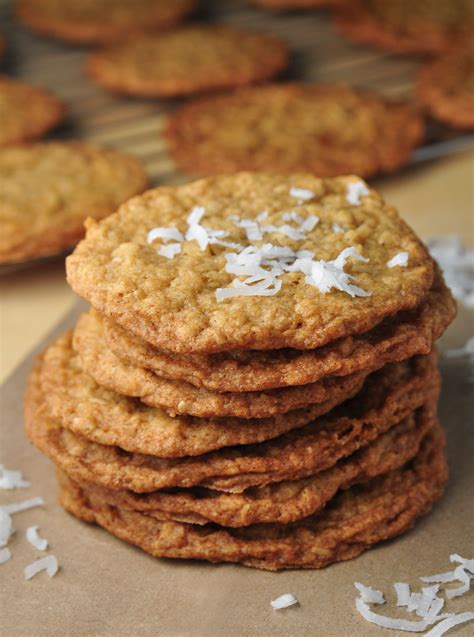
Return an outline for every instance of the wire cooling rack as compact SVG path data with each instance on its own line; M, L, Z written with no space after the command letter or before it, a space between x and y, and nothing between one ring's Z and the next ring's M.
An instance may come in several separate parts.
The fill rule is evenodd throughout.
M73 46L36 36L24 29L13 17L12 2L0 0L0 29L7 39L8 53L1 71L22 80L47 87L65 101L69 110L68 120L63 127L50 137L57 139L76 138L107 145L133 153L143 160L153 185L175 183L185 180L186 176L177 171L167 154L165 143L160 134L166 114L179 104L178 100L148 100L120 97L109 94L89 81L83 70L86 48ZM243 0L215 0L202 3L202 7L192 20L219 22L275 32L289 43L292 54L290 67L282 79L331 83L346 83L352 86L373 90L390 97L412 98L416 72L420 62L415 58L392 55L347 41L333 27L329 13L324 11L276 13L252 6ZM474 146L474 135L462 134L435 123L429 123L425 142L413 155L410 163L417 163Z

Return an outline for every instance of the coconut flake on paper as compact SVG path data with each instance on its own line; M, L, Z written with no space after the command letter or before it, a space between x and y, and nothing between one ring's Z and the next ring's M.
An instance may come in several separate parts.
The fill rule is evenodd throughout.
M391 617L371 611L370 604L383 604L385 600L383 593L357 582L355 586L359 592L359 596L356 600L356 607L359 613L368 621L380 627L409 632L422 632L434 625L425 635L432 637L442 637L449 629L462 623L474 620L474 613L470 612L456 614L448 612L440 613L445 605L445 599L439 595L441 584L457 581L461 582L461 586L453 588L446 588L442 591L448 601L464 594L470 590L470 582L474 577L474 560L464 558L457 554L452 554L449 561L459 564L451 571L429 576L420 577L421 582L433 584L421 588L420 592L412 592L408 583L400 582L395 583L394 587L397 597L397 606L406 608L406 612L413 613L421 619L410 620Z
M287 593L280 596L274 600L270 602L273 609L278 610L283 609L289 607L298 603L298 600L291 594Z
M10 490L17 489L27 488L31 486L29 482L24 479L21 471L15 470L10 470L6 469L3 465L0 465L0 489Z

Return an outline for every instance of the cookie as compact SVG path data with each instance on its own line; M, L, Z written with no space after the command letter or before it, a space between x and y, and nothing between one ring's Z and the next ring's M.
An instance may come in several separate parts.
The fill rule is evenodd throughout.
M97 320L101 321L107 345L115 355L130 365L146 368L163 377L187 382L217 392L237 392L256 391L316 382L325 376L343 376L363 371L367 373L388 363L406 359L414 355L430 353L434 341L438 339L455 316L455 302L438 271L433 286L428 292L419 307L412 311L402 312L387 318L367 333L340 339L314 350L295 350L288 349L261 351L254 350L212 354L187 356L159 350L112 321L96 314Z
M175 459L128 453L118 447L100 445L63 428L60 422L52 417L40 387L38 370L34 370L30 377L25 398L25 428L30 441L74 479L81 482L88 482L113 489L129 489L138 493L143 493L171 487L190 487L198 485L227 492L239 493L253 486L264 486L273 482L301 479L328 468L371 442L427 403L436 400L439 390L439 377L434 356L411 359L407 362L390 365L370 376L359 394L317 421L272 440L253 445L223 449L199 456Z
M285 174L308 172L323 177L354 173L366 178L380 172L392 172L407 162L414 148L421 143L423 135L423 120L411 104L391 101L379 96L342 86L290 84L270 85L246 88L230 94L201 98L180 107L169 116L164 131L170 155L179 168L190 174L201 175L228 173L244 170L263 171Z
M53 254L70 247L84 235L84 220L88 217L102 218L115 211L121 202L146 189L147 178L141 163L130 155L77 142L57 142L5 148L0 151L0 263L23 261Z
M454 127L470 129L474 128L474 50L471 42L461 47L458 47L426 64L420 70L417 81L417 95L418 99L433 117Z
M132 33L166 28L175 25L192 12L196 5L196 0L124 0L16 0L16 16L23 24L36 33L66 41L86 44L119 41Z
M136 494L131 491L116 491L86 484L88 491L96 493L108 504L122 509L135 510L161 520L171 520L201 525L211 522L224 526L235 528L260 523L270 523L287 524L309 516L320 510L341 490L401 467L418 453L423 438L435 425L436 420L429 406L418 412L418 417L411 416L348 458L325 470L305 479L275 483L264 487L249 489L241 494L230 494L199 488L170 492L158 491L148 494Z
M40 138L56 126L65 118L65 106L59 99L44 89L27 84L10 78L6 76L0 76L0 147Z
M195 26L160 34L144 34L114 46L89 54L86 63L86 69L90 77L100 85L111 91L131 95L150 97L170 97L240 86L263 81L275 76L287 66L288 60L287 45L276 36L224 26L204 26Z
M182 381L173 381L159 376L145 369L128 365L116 357L104 343L103 331L100 324L93 315L83 314L79 319L74 332L73 346L80 356L82 368L101 386L127 396L136 397L149 406L161 408L172 415L183 414L204 418L221 417L233 417L245 419L267 418L324 402L338 400L342 396L348 396L354 391L354 387L361 384L366 376L365 372L339 378L327 377L315 383L260 392L218 393L203 389Z
M336 26L347 36L356 41L374 45L384 49L398 53L434 53L443 52L461 37L472 37L474 30L474 3L470 0L457 0L453 2L444 2L437 0L423 0L423 2L414 2L406 0L340 0L338 4L342 9L336 20Z
M86 237L67 260L67 278L73 289L101 313L157 348L188 355L248 349L313 349L337 339L368 331L388 316L418 306L434 282L434 263L417 237L382 198L354 176L323 180L309 175L279 176L243 172L235 175L212 177L181 186L157 188L127 202L116 214L98 223L89 223ZM155 238L155 233L171 233L177 240ZM177 249L174 256L165 251ZM404 264L395 265L400 257Z
M297 9L309 9L323 7L333 6L341 0L251 0L252 4L261 6L265 8L286 10Z
M117 446L127 451L163 457L179 457L200 455L224 447L256 443L276 437L286 432L303 426L326 413L348 397L346 391L323 403L270 418L243 420L235 418L197 418L185 416L170 417L164 410L149 407L137 400L128 398L100 386L87 374L82 371L78 356L71 348L71 336L69 332L50 345L44 354L42 361L38 363L41 390L52 417L58 420L64 428L99 444ZM350 396L355 395L362 385L355 382Z
M241 529L229 529L212 525L199 526L175 522L161 522L147 515L111 506L98 496L62 477L60 500L63 507L82 519L93 520L118 537L141 548L153 556L208 560L212 562L239 562L249 566L270 570L289 568L322 568L333 562L353 558L380 541L396 536L411 527L416 519L430 510L435 501L441 497L448 473L444 449L444 435L440 428L436 428L425 440L419 453L413 461L402 468L341 493L320 512L302 521L287 526L267 524L256 525Z

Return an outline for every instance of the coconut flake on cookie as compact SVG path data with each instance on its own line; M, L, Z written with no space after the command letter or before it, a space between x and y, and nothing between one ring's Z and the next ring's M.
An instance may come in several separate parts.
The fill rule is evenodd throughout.
M406 267L408 265L409 257L409 253L407 252L399 252L387 262L387 267L392 268L398 266L402 267Z
M361 197L369 194L369 190L366 184L361 180L356 181L352 181L347 184L347 190L346 199L349 204L357 206L361 204Z
M291 187L289 191L289 195L301 201L309 201L315 197L315 193L308 189L297 187Z

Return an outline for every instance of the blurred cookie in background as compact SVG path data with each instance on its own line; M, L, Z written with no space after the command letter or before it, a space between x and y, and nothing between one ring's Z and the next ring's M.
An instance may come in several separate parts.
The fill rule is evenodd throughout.
M338 0L341 11L336 20L336 24L343 34L359 42L370 44L398 53L434 53L446 50L450 46L463 34L474 36L474 0L452 0L448 2L437 0L420 0L416 2L409 0Z
M63 120L66 110L64 104L55 96L46 90L15 80L3 75L0 79L0 147L21 142L40 138Z
M87 217L102 218L115 211L122 202L144 190L147 185L147 177L140 162L130 155L77 142L60 143L56 142L11 147L0 150L0 264L22 262L59 253L76 243L84 234L84 222Z
M144 34L127 41L90 54L87 59L87 72L92 79L109 90L130 95L157 97L175 96L212 90L230 88L262 81L273 77L285 68L288 62L288 52L286 44L277 36L225 26L210 26L200 25L162 33Z
M309 9L323 7L333 6L341 0L251 0L252 4L261 6L265 8L281 10L302 9Z
M405 103L390 101L376 95L342 86L290 84L273 84L260 87L246 88L233 93L199 99L185 105L170 115L164 132L171 155L179 167L191 174L216 174L243 170L270 171L278 173L309 172L322 177L353 173L366 177L382 171L389 172L395 170L407 162L412 151L421 141L423 136L423 120L414 107Z
M474 128L474 50L472 44L465 43L440 57L425 64L419 72L417 84L417 96L419 100L433 117L452 126L460 128Z
M18 0L16 4L16 15L23 24L38 34L72 42L87 43L118 41L132 33L167 28L178 23L194 10L197 4L196 0L124 0Z

